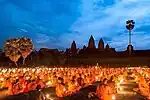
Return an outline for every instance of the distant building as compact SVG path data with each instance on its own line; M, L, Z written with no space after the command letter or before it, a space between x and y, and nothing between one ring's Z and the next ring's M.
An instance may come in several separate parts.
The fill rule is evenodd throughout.
M83 50L86 50L87 47L84 45L83 48Z
M76 51L77 47L76 49L76 44L74 40L71 45L71 49L72 51Z
M88 42L88 45L83 45L83 48L77 48L76 41L73 41L71 44L70 48L68 48L64 51L58 51L58 49L54 49L42 48L38 51L34 51L28 56L26 60L27 64L34 63L32 64L45 65L55 65L59 64L64 65L64 64L68 65L70 64L75 65L75 64L79 65L82 64L89 65L87 64L105 63L115 63L118 61L126 63L130 62L131 63L139 63L141 60L141 58L144 59L142 63L149 63L150 65L150 50L134 50L132 45L128 45L127 49L124 51L122 51L116 52L115 48L111 48L111 46L107 43L105 46L105 41L101 38L98 43L98 48L96 48L96 43L95 45L94 37L91 35ZM0 56L0 64L3 65L7 65L8 61L11 65L12 63L8 57L5 57L5 53L1 51ZM132 55L129 56L129 52L130 50L132 51ZM104 59L107 58L109 59Z
M109 51L108 50L110 49L109 44L106 44L105 50Z

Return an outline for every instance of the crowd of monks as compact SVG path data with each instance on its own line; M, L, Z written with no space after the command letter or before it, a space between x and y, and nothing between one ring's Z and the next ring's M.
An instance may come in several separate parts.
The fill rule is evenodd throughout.
M56 91L56 95L61 99L66 96L71 95L76 93L82 88L88 87L96 82L102 83L98 85L95 93L89 93L89 98L95 95L101 100L114 100L117 93L117 92L121 90L119 85L126 80L126 78L129 72L131 72L133 77L136 81L139 86L138 88L134 89L134 91L139 92L143 95L147 97L150 97L150 89L149 80L150 70L147 68L135 68L131 69L127 68L104 68L97 66L90 66L92 67L84 68L50 68L46 67L28 68L1 68L0 71L0 88L2 89L7 88L8 90L8 94L11 95L16 95L21 93L25 93L31 91L35 91L43 88L54 87L55 87Z

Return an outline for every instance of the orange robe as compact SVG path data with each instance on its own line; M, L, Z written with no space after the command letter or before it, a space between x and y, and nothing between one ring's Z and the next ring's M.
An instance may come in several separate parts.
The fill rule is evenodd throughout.
M29 83L27 87L28 89L28 91L32 91L36 89L37 85L36 82L32 82L30 83Z
M65 85L61 84L57 84L56 87L56 95L59 97L63 97L67 94L65 94L66 90Z
M8 93L9 95L13 95L13 83L9 82L8 85Z
M112 95L113 97L112 92L112 91L110 87L106 85L101 85L97 87L96 93L100 99L105 100L112 100Z

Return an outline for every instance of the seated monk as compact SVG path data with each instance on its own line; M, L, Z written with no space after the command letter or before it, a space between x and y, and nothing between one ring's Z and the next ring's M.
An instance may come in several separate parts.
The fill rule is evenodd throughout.
M85 85L84 80L81 76L81 75L80 73L78 79L77 77L77 82L79 86L83 87Z
M41 89L46 87L44 83L43 84L42 80L38 80L37 83L38 86L39 84L40 88Z
M149 94L149 87L144 78L140 78L139 87L139 88L141 95L146 96L150 95Z
M52 84L51 85L52 87L56 87L57 81L57 76L54 76L52 79Z
M25 80L23 84L23 88L22 92L24 93L28 92L28 82Z
M148 89L147 85L141 84L140 83L139 88L141 95L146 96L150 95L149 94L149 87Z
M17 81L13 84L13 95L16 95L22 92L22 88L23 90L21 83L20 85L19 80L15 80Z
M63 97L67 96L66 92L67 92L65 84L62 82L64 82L63 78L59 77L58 79L58 83L56 85L56 89L55 87L56 91L56 94L59 99L60 100L62 100Z
M100 100L112 100L112 96L114 96L114 95L113 91L111 87L107 85L107 79L104 79L103 83L104 82L103 84L98 86L96 92L96 93L98 96Z
M13 91L13 86L14 82L9 81L8 84L8 95L13 95L14 94Z
M33 80L29 82L27 86L29 92L30 91L36 90L37 85L35 80Z
M112 91L114 94L117 93L116 87L115 86L115 82L113 80L113 76L111 76L110 80L107 82L110 87L111 87L113 91Z
M77 92L75 91L78 91L80 88L77 84L75 80L71 80L70 82L69 80L68 87L68 94L72 94Z
M148 97L148 100L150 100L150 83L148 83L149 87L149 93L147 97Z

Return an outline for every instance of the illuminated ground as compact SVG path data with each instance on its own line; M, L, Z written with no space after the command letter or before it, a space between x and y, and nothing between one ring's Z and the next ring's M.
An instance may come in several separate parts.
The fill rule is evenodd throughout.
M129 80L120 85L122 87L122 91L120 91L117 95L117 96L116 100L146 100L143 97L138 94L134 92L133 93L133 88L136 88L137 86L137 85L134 81L133 79L126 79ZM87 88L83 89L77 94L72 96L67 96L69 97L64 98L64 100L88 100L87 96L89 92L94 92L96 89L96 85L92 85L94 86L91 86ZM40 100L42 99L38 99L42 97L38 94L41 92L32 92L25 95L22 95L10 97L6 99L3 100ZM46 94L47 93L49 93L52 99L53 100L57 100L57 98L55 94L55 89L53 88L48 88L50 89L46 89L42 91ZM89 100L99 100L95 98L91 99Z
M118 93L117 98L117 100L144 100L146 99L137 93L133 91L134 90L132 89L137 87L137 85L134 80L127 80L129 81L125 82L122 84L121 85L122 90Z

